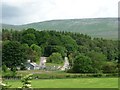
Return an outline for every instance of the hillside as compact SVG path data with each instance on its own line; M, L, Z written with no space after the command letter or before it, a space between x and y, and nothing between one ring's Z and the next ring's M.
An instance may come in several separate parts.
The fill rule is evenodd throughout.
M118 25L117 27L118 23L117 18L95 18L91 19L74 19L58 20L53 20L40 22L27 24L23 25L10 25L4 24L3 23L2 28L11 29L11 28L13 29L20 30L28 28L34 28L38 30L53 30L60 31L75 32L81 33L89 35L93 37L100 37L108 39L117 39L118 33Z

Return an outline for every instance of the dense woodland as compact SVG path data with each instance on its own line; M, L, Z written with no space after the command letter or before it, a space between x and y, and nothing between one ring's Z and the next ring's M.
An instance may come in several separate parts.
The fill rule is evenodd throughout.
M70 65L70 70L67 70L67 72L78 73L116 73L118 70L118 63L117 65L118 59L118 41L112 40L106 40L102 38L91 38L90 36L78 33L65 32L47 31L38 31L32 28L28 28L30 29L19 31L13 30L9 30L3 29L2 32L2 38L3 42L2 49L2 61L3 67L8 67L12 70L16 69L17 66L21 67L21 69L25 69L24 63L29 59L33 61L34 62L38 62L40 57L40 56L44 56L48 57L48 58L47 62L52 63L58 63L56 64L62 63L64 62L64 58L66 55L69 59Z

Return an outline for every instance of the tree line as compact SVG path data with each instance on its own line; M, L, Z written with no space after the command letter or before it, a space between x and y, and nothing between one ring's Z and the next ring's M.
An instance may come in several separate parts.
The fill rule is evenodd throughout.
M2 29L2 42L3 40L2 47L2 59L3 63L1 63L12 70L18 66L20 66L22 70L23 69L25 68L24 63L29 59L32 61L36 62L39 61L40 56L44 56L48 57L48 62L53 63L62 63L65 56L66 56L69 58L70 66L71 69L67 71L69 72L86 73L94 73L101 72L106 73L117 72L118 70L118 63L117 65L118 59L118 41L116 40L108 40L101 38L91 38L90 36L78 33L64 32L65 31L60 32L54 31L46 31L48 30L42 31L38 31L33 28L29 28L21 31L13 30Z

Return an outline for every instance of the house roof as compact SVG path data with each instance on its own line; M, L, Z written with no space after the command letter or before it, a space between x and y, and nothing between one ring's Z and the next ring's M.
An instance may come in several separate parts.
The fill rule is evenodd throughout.
M28 63L35 67L39 67L39 65L34 62L32 63Z

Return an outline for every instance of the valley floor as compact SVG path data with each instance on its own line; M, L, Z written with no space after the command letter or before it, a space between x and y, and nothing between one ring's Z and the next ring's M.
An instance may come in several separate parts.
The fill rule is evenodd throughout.
M32 80L32 87L35 88L118 88L118 78L76 78L74 79L40 79ZM22 82L21 84L20 80L6 80L10 86L11 85L12 85L11 88L17 88L22 86Z

